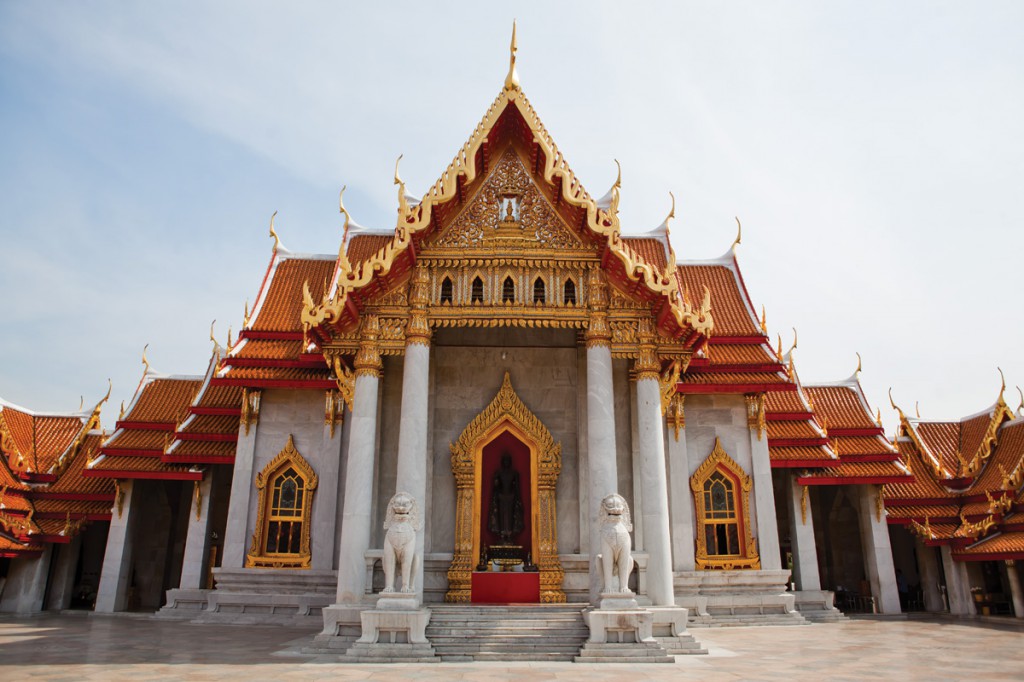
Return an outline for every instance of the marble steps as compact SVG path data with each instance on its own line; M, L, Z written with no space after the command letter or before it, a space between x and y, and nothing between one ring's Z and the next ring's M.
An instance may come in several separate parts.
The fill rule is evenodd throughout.
M799 626L812 624L804 616L798 613L780 614L719 615L698 617L687 624L688 628L737 627L764 626Z
M666 652L671 655L704 655L709 652L689 634L676 637L654 637Z
M431 617L425 634L443 661L572 661L590 634L582 618L582 606L559 605L489 606L457 605L430 605Z
M573 661L583 663L671 663L676 662L674 656L667 652L659 642L621 643L595 643L587 642Z
M832 610L830 611L802 611L801 614L805 619L813 623L820 623L843 622L849 620L840 610Z

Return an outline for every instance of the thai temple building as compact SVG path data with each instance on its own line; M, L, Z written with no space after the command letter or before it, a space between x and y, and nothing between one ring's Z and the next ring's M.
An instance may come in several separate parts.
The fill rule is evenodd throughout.
M134 398L106 428L100 423L105 398L89 411L44 414L0 402L0 611L24 614L48 610L140 611L189 622L317 625L315 648L356 660L502 659L669 660L675 654L700 653L700 626L800 624L864 613L1024 614L1020 566L1024 553L1024 421L993 385L994 405L959 422L933 422L898 411L899 431L888 439L857 378L816 383L799 376L795 352L772 340L762 308L743 282L735 243L717 260L677 261L669 221L642 236L628 236L618 217L620 182L595 199L575 176L518 83L514 36L511 63L501 90L452 162L422 197L410 196L396 169L397 223L372 230L354 224L343 205L344 234L337 254L295 254L284 247L271 220L273 243L266 272L253 274L254 301L235 340L214 344L208 365L192 374L160 374L146 362Z

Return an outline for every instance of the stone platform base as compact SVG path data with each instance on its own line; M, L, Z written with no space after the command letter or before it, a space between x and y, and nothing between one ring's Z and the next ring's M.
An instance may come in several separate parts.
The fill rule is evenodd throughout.
M220 569L214 569L217 589L200 591L174 590L168 591L168 605L160 611L161 617L176 617L176 612L190 611L194 615L193 622L204 623L261 624L304 626L318 626L322 624L322 610L332 603L336 588L337 574L333 571L254 569ZM205 593L205 607L198 603L199 593Z
M826 590L820 590L814 591L805 590L795 592L795 607L804 618L812 622L834 622L847 620L845 615L834 606L834 593Z
M178 620L192 620L208 608L208 595L212 590L171 589L166 592L166 604L154 616L161 619Z
M676 660L656 641L633 643L609 643L587 642L581 650L579 655L574 658L574 662L585 663L672 663Z
M732 625L801 625L809 623L796 609L794 593L786 591L786 585L790 575L790 571L738 570L733 571L716 570L677 572L674 577L677 604L690 610L689 627L716 627Z

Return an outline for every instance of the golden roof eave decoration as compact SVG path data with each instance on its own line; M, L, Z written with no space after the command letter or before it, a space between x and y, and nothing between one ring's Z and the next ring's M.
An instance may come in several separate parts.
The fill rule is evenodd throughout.
M434 207L444 204L457 196L460 178L464 184L472 183L481 172L476 161L477 152L506 108L513 105L528 126L545 159L541 175L547 184L561 188L561 199L571 206L585 211L585 225L594 234L604 238L610 254L620 261L627 277L668 302L671 314L680 329L691 328L706 337L711 335L714 325L711 313L710 292L706 286L702 304L695 308L682 298L675 263L668 263L665 273L628 247L621 238L618 211L619 192L618 183L613 187L611 202L607 209L600 208L571 170L521 89L517 87L503 89L454 159L417 205L401 201L395 233L390 242L358 265L340 261L333 293L325 292L323 300L315 303L305 290L301 320L305 331L340 320L350 294L367 285L376 277L388 275L395 263L396 258L409 248L413 236L428 229L432 220Z

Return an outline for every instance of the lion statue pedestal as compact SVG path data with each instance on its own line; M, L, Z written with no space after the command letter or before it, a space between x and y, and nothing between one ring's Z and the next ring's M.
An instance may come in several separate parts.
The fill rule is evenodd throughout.
M422 608L415 587L414 578L419 557L416 553L417 534L422 528L417 502L409 493L398 492L390 500L384 525L386 531L383 560L385 584L374 609L361 611L361 636L346 653L345 659L355 662L405 661L410 662L436 662L440 660L424 634L431 615L430 609ZM400 590L395 590L396 570L401 570Z

